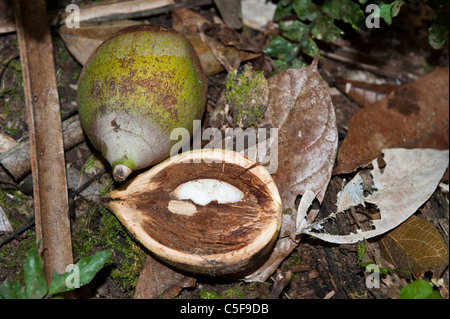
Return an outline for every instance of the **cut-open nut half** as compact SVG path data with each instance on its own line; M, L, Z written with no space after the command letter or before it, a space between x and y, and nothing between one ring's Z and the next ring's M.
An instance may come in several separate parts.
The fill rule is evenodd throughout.
M245 156L232 151L222 150L199 150L181 154L173 157L136 177L125 185L109 194L107 204L125 227L147 248L166 262L182 270L201 274L226 275L241 273L259 265L272 247L280 229L282 205L277 188L271 176L262 166Z

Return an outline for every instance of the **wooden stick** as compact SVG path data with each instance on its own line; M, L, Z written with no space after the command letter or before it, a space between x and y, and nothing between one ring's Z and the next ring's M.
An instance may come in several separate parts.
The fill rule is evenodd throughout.
M43 253L44 272L49 283L54 272L64 273L67 265L73 263L72 252L66 175L58 91L53 54L53 48L51 35L47 20L45 0L17 0L13 1L24 83L25 101L30 139L30 146L33 182L34 202L37 241L43 238Z
M31 171L31 166L30 141L26 140L15 146L0 154L0 164L14 177L16 181L21 179L21 178ZM77 114L62 123L62 129L64 145L64 150L68 150L82 142L84 139L84 135L79 118L78 114Z
M126 0L124 1L111 1L90 5L80 7L80 21L91 21L97 19L104 20L108 17L117 19L121 19L135 17L133 18L140 17L148 11L150 11L160 8L176 4L174 0ZM72 13L61 10L54 12L49 13L50 20L50 24L55 25L64 23L66 18Z
M103 21L138 18L169 12L172 8L179 7L191 7L211 4L213 0L125 0L119 1L114 0L90 5L80 6L80 22L91 21ZM72 12L65 12L65 8L60 10L52 11L48 13L48 23L53 26L65 23L65 20ZM10 20L0 23L0 33L7 33L15 31L14 21Z

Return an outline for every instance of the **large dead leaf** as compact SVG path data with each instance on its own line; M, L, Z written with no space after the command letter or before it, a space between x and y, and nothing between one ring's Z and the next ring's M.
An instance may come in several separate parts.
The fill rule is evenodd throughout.
M392 263L399 269L410 270L416 279L420 278L426 270L433 270L433 276L438 279L449 263L449 252L444 241L436 228L430 223L423 219L413 215L402 224L384 236L380 243L384 258Z
M338 212L341 212L353 206L366 203L371 203L376 205L380 211L381 219L372 221L373 229L368 231L357 230L356 232L348 235L333 235L325 233L318 233L306 229L304 233L312 235L325 241L341 244L349 244L381 235L403 223L407 219L433 194L448 165L449 150L444 151L431 149L387 149L383 151L386 164L383 174L378 166L377 158L372 161L373 168L372 173L375 191L364 198L361 183L361 177L359 173L345 187L338 200Z
M283 217L280 235L275 248L267 262L257 271L245 279L249 281L265 281L281 262L298 244L290 238L295 237L296 229L297 213L295 202L298 196L303 195L307 192L315 194L320 203L323 200L331 175L337 149L337 130L334 109L326 82L321 77L317 68L317 59L309 67L302 69L290 69L277 74L268 80L270 90L269 97L269 104L265 114L264 122L259 125L269 125L275 128L279 128L278 137L278 169L273 175L281 196L283 207Z
M189 277L174 270L159 262L149 254L147 257L143 270L141 271L134 295L134 299L157 299L155 298L171 299L178 295L181 290L186 287L191 287L195 285L195 280L193 277Z
M353 172L357 167L368 163L374 158L380 155L382 149L399 147L408 148L424 148L449 149L449 67L439 69L411 83L403 85L383 99L362 109L351 119L347 135L338 156L338 165L333 173L337 174Z
M214 28L213 24L202 16L186 8L173 8L173 29L184 34L194 47L199 56L200 61L204 71L207 76L215 74L224 70L224 67L220 60L226 60L228 64L238 66L242 62L250 60L260 56L261 52L256 52L256 48L247 46L243 42L238 33L225 32L222 30L230 30L224 26L217 26L218 30L216 36L222 40L221 42L212 37L203 34L201 35L203 29ZM224 40L226 35L226 42Z
M268 83L270 88L269 105L265 114L264 122L268 122L271 127L279 128L278 139L278 169L273 177L279 189L284 208L294 208L297 196L302 195L308 190L318 193L317 199L322 202L329 182L337 148L337 132L335 114L327 84L321 77L317 68L317 59L309 67L302 69L292 69L281 72L269 79Z
M200 61L204 71L207 76L213 75L225 69L213 53L212 49L218 52L234 64L253 59L261 55L261 53L241 50L233 46L225 45L215 39L208 37L208 43L202 40L199 34L198 28L205 23L211 24L208 20L186 8L175 8L173 17L174 19L174 29L184 34L192 44L199 56ZM130 20L116 20L114 21L92 22L83 22L80 28L68 28L64 25L60 27L58 31L64 41L67 48L70 52L80 64L84 65L92 52L105 40L118 31L126 27L133 25L142 24L142 22Z

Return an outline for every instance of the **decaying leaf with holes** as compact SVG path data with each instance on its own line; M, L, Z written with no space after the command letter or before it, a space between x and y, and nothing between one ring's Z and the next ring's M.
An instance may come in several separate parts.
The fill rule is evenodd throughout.
M449 264L449 251L442 237L437 229L430 223L423 219L413 215L402 224L385 235L379 242L384 258L396 266L398 269L409 270L416 279L420 279L426 270L432 270L434 278L440 278L443 272Z
M398 226L414 214L421 205L430 198L438 186L439 182L447 168L449 160L449 150L444 151L431 149L387 149L383 151L386 166L382 173L375 158L372 162L373 168L371 173L373 178L373 192L365 197L363 193L363 188L358 186L361 182L361 177L358 173L355 178L347 184L353 186L345 187L338 200L338 213L351 207L366 203L374 204L379 209L381 218L377 220L372 220L373 229L364 232L356 228L356 232L348 235L334 235L326 233L318 233L308 229L303 232L328 242L343 244L349 244L381 235Z

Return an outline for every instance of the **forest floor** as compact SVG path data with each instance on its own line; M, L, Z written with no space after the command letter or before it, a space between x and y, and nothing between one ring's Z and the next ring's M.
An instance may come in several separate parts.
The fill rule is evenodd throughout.
M354 244L330 244L310 236L303 236L298 245L279 266L277 271L264 282L250 283L210 277L198 277L192 286L181 289L174 295L178 298L234 298L257 299L275 298L290 299L370 299L399 298L401 289L413 280L412 275L393 271L383 274L379 288L368 288L366 280L369 274L360 263L373 261L391 269L397 268L381 257L379 237ZM111 177L111 168L86 140L65 153L69 190L74 191L92 178L97 177L83 192L71 198L70 202L72 211L71 223L74 261L98 251L113 248L113 258L91 283L79 291L80 298L132 298L148 253L145 248L129 236L118 221L101 203L101 198L119 186ZM362 107L336 88L338 80L345 77L356 77L361 74L379 79L388 84L408 83L440 66L449 66L448 41L443 49L436 51L427 45L425 26L414 7L404 7L392 27L382 22L382 28L368 32L346 29L346 34L335 44L319 43L324 53L357 52L353 57L339 60L330 55L319 60L318 70L330 89L332 100L335 110L340 147L346 136L350 120ZM10 60L0 66L0 132L19 142L28 138L22 75L17 37L15 33L0 34L0 61ZM33 216L32 178L30 173L16 182L0 165L0 207L6 214L14 229L24 226ZM56 28L52 27L54 52L62 118L66 119L77 113L76 95L77 83L82 67L68 51ZM0 247L0 283L6 280L18 280L23 283L23 264L28 250L36 245L36 235L33 225ZM449 210L448 192L439 186L431 197L420 207L415 215L425 219L434 225L448 246L448 232ZM354 174L332 175L320 209L319 216L328 216L330 212L336 211L336 196L341 191L344 180L349 180ZM350 216L342 214L328 224L327 229L347 233L355 223L362 223L368 220L365 215L356 213ZM208 78L208 104L216 105L225 84L227 72L223 71ZM389 77L384 69L373 67L370 71L361 67L372 58L397 66L398 74ZM168 12L140 19L152 23L172 27L172 14ZM213 4L190 8L208 19L218 14ZM439 291L442 297L449 298L449 269L442 274L443 282ZM268 35L255 30L257 43L263 48L267 43ZM65 7L70 1L57 1L54 6ZM269 77L271 70L254 63L255 68L261 67ZM431 274L425 272L425 278L429 281ZM305 57L305 62L309 63L313 60ZM0 234L0 240L9 234Z

